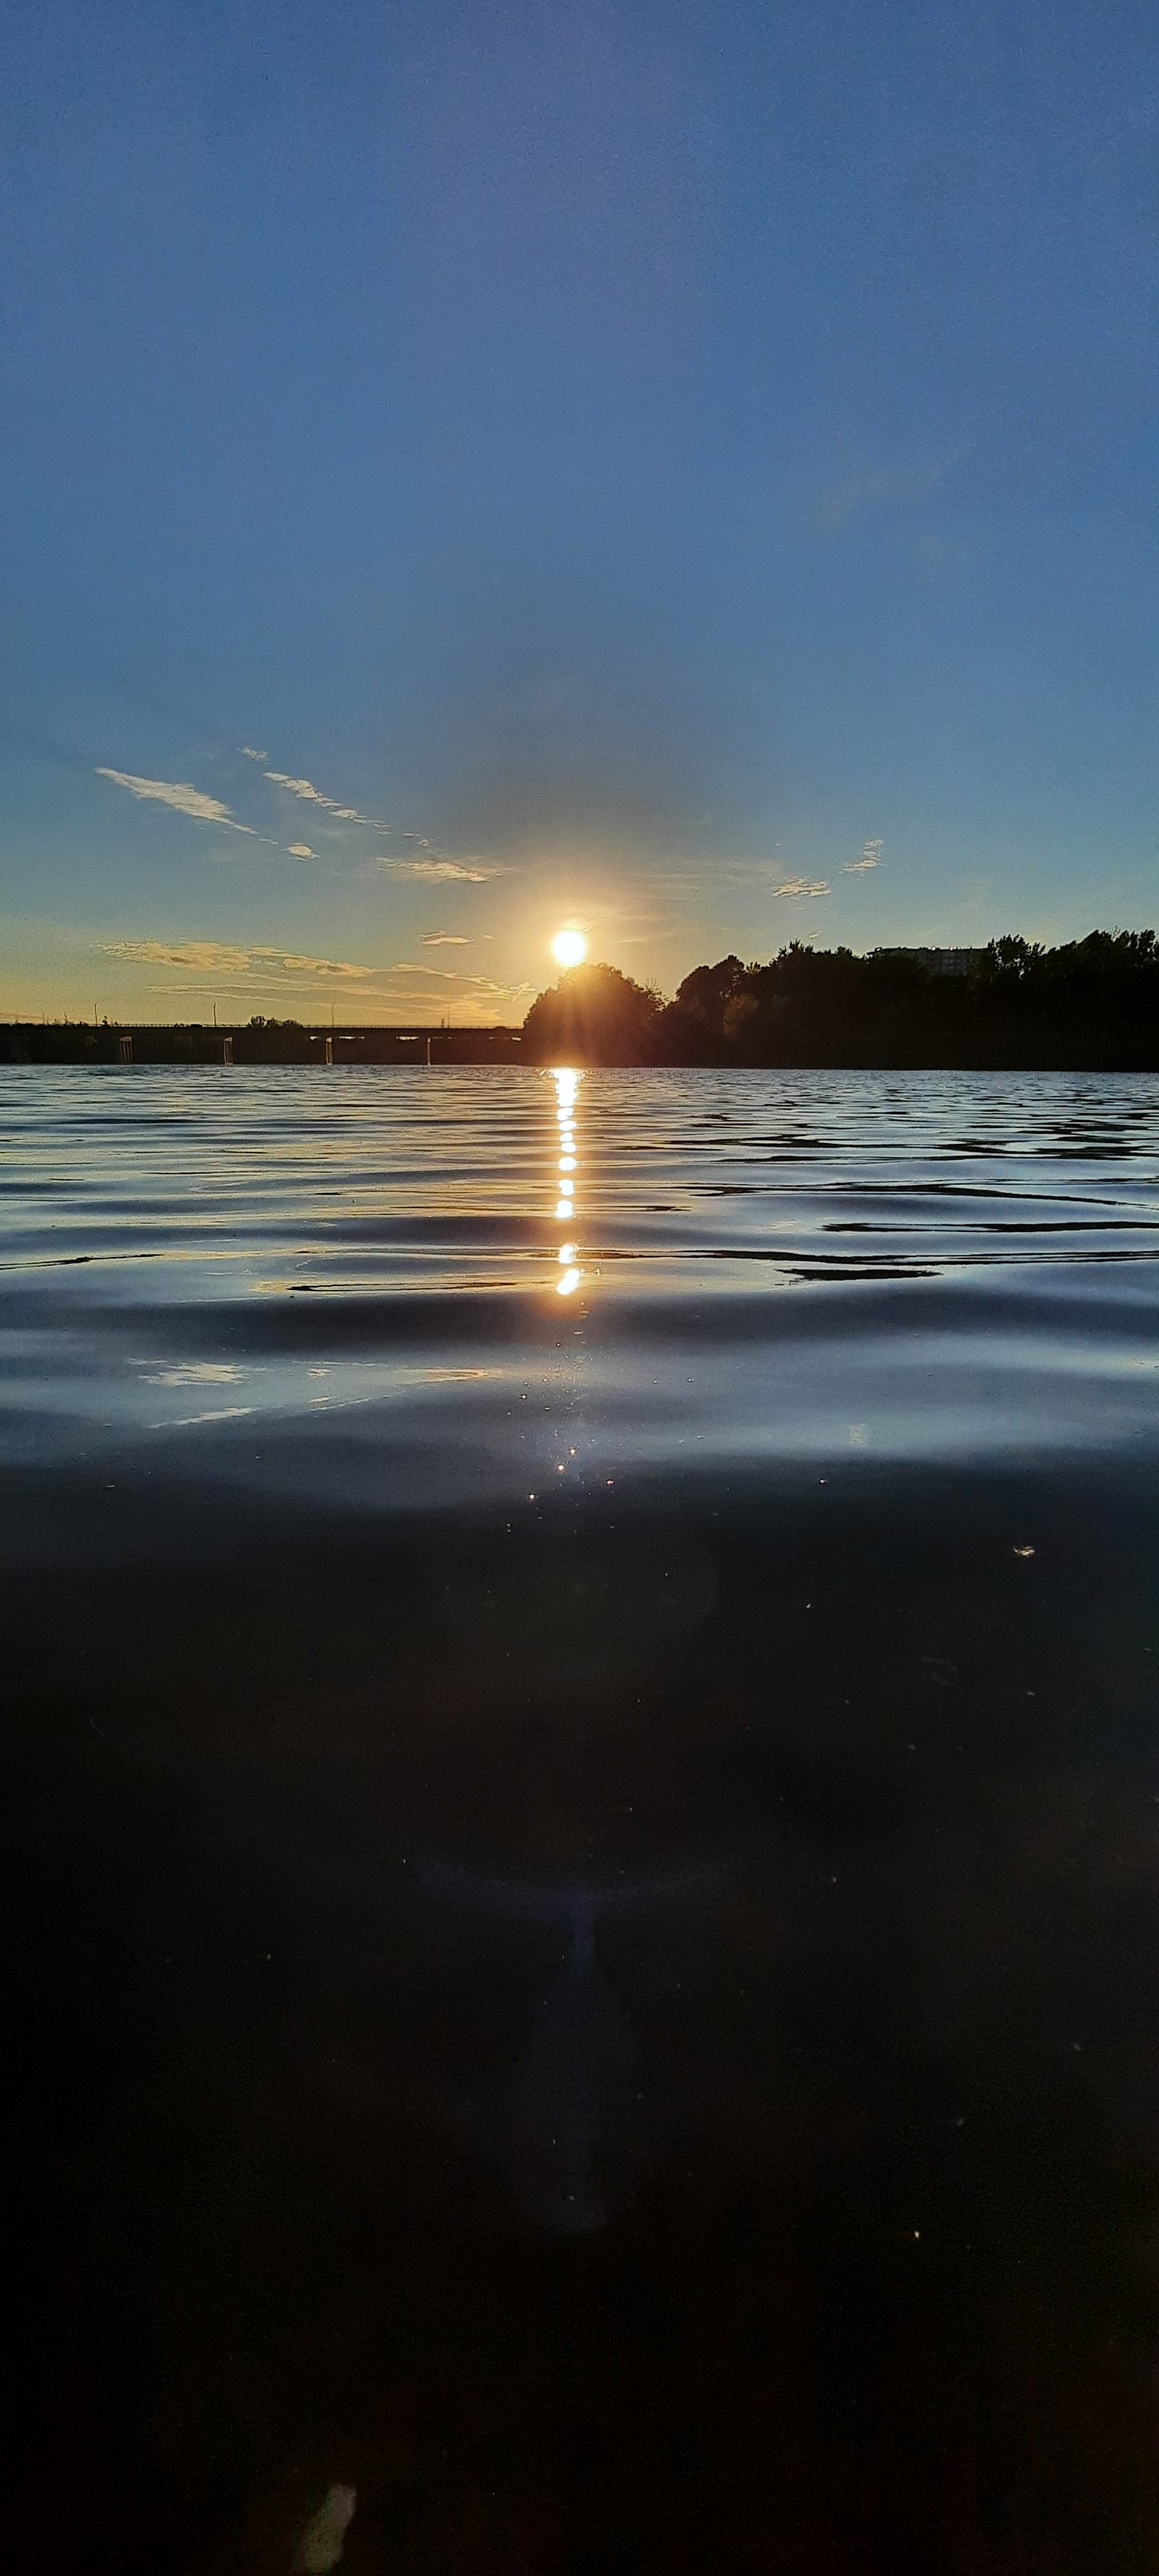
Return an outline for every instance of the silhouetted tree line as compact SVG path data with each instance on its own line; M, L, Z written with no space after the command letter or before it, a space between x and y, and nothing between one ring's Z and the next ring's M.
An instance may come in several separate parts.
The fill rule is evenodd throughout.
M862 957L845 948L822 952L795 940L769 962L744 964L735 954L691 971L672 1000L605 965L576 967L536 999L524 1021L523 1051L535 1060L614 1065L878 1066L1159 1070L1159 939L1151 930L1095 933L1052 950L1012 935L992 941L961 974L946 973L921 957L881 951Z

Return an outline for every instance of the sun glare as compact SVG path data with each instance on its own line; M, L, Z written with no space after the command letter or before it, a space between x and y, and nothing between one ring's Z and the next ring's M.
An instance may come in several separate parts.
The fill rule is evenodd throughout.
M561 929L552 940L552 951L558 963L567 969L582 964L587 952L587 942L583 933L573 929Z

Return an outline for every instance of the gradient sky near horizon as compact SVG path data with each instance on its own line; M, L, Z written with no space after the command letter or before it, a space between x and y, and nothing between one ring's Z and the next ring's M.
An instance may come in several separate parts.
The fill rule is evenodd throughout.
M617 0L271 0L11 0L0 39L3 355L2 1011L78 1010L157 1019L246 1016L509 1020L554 973L547 942L563 921L583 926L595 953L668 990L700 959L814 943L976 942L1011 928L1050 940L1158 918L1159 17L1139 0Z

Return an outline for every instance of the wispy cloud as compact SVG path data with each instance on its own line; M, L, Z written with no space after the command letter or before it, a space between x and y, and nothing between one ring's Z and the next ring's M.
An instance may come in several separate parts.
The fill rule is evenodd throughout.
M292 976L355 983L370 981L375 971L363 964L309 956L267 947L255 947L248 952L251 969L271 969Z
M383 855L381 864L391 872L436 882L453 881L476 884L512 870L473 859L444 856L428 835L372 816L323 792L307 777L277 771L268 765L267 755L250 746L241 746L243 754L261 767L268 782L339 823L361 826L395 843L408 843L424 856L403 859ZM290 855L301 858L307 855L304 845L291 846Z
M799 876L782 881L773 888L774 895L784 898L813 898L826 896L832 891L829 881L810 879Z
M426 855L403 858L381 855L380 864L391 873L424 881L481 884L512 870L473 858L443 856L425 834L389 824L322 792L310 779L270 769L266 754L253 745L241 745L241 754L260 768L266 780L336 823L361 827L392 841L408 843ZM282 848L297 861L315 860L319 853L302 839L284 845L240 820L223 800L186 782L172 782L147 778L101 765L95 773L140 800L157 802L193 821L211 824L254 839L273 849Z
M380 832L389 832L390 826L324 794L307 779L276 772L266 767L265 774L270 783L281 787L296 798L311 804L333 816L336 820L358 823Z
M862 464L854 466L813 495L812 515L816 524L829 529L841 529L867 510L879 506L920 504L934 493L964 455L964 449L957 448L943 455L902 468L881 468Z
M437 933L439 934L425 934L423 938L423 944L439 947L451 946L462 947L469 944L468 940L463 936L451 934Z
M178 967L204 975L245 972L250 952L235 946L215 941L166 943L161 941L128 939L104 943L104 952L127 963Z
M222 801L199 790L189 783L159 781L121 772L111 767L99 766L95 773L124 789L137 799L158 802L188 818L228 828L251 837L259 837L253 828L238 821Z
M388 872L434 882L453 881L480 884L512 871L498 865L483 865L476 861L466 862L438 859L406 861L386 859L380 863Z
M433 968L424 964L404 960L385 971L397 975L412 975L430 980L458 986L487 983L489 979L476 976L467 976L453 970Z
M860 858L843 866L843 873L865 873L877 868L881 863L884 842L880 838L865 841Z
M270 993L312 1001L324 992L362 1013L388 1012L403 1018L450 1005L476 1017L493 1019L514 1007L530 985L506 985L483 975L454 972L404 960L383 967L301 954L269 946L244 947L225 942L126 939L105 943L105 953L123 964L179 972L179 982L159 982L150 988L158 994L185 993L191 985L211 986L217 999L228 998L253 1011Z
M251 973L257 971L356 981L369 979L376 970L362 964L306 956L269 946L242 947L215 941L170 942L128 939L105 944L107 953L129 963L178 967L199 975Z

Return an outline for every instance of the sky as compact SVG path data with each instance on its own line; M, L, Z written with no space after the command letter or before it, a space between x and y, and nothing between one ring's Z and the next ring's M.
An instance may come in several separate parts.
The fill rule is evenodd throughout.
M1155 506L1159 405L1159 14L1119 0L342 0L9 0L0 32L0 1011L155 1019L516 1020L555 971L547 944L563 922L586 930L592 953L667 991L698 961L785 944L975 943L1013 929L1049 941L1159 920L1159 526Z

